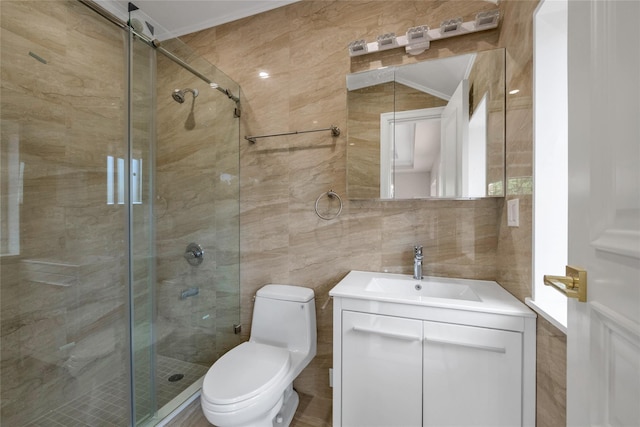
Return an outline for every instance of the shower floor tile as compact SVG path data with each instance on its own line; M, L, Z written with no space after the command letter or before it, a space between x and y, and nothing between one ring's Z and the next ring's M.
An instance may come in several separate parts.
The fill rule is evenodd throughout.
M91 390L86 394L54 410L30 423L27 427L117 427L129 425L128 412L128 400L129 386L125 377L121 377L109 381L101 386ZM156 385L156 396L158 408L162 407L199 378L206 374L209 367L157 355L157 366L155 379ZM136 410L143 413L151 406L151 400L148 392L138 392L136 403ZM138 384L148 384L147 375L143 372L137 372ZM176 374L184 375L182 379L172 382L168 378Z
M156 377L158 386L156 396L158 403L158 407L162 407L202 376L204 376L208 370L210 366L204 366L165 357L158 357ZM185 375L182 379L172 382L168 380L174 374L181 374Z

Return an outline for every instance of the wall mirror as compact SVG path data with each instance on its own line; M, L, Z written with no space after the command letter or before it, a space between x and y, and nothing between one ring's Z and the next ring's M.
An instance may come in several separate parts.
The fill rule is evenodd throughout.
M412 64L381 68L347 75L348 107L347 191L350 199L480 198L504 196L505 156L505 49L496 49L445 58L440 58Z

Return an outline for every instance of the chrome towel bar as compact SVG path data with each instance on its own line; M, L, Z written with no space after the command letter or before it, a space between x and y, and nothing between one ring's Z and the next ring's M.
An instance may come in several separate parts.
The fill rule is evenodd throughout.
M313 130L295 131L287 132L283 133L262 135L254 136L245 136L244 138L248 141L253 144L257 142L256 140L260 138L264 138L282 136L298 134L325 131L331 131L332 137L336 137L340 135L340 130L336 125L332 125L328 128L318 129Z

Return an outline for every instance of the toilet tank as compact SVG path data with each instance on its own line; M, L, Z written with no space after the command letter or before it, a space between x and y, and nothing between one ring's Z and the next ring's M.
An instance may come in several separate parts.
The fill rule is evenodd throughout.
M316 319L314 293L312 289L298 286L269 284L259 289L256 295L252 322L251 341L287 348L291 351L315 354L317 336L316 327Z

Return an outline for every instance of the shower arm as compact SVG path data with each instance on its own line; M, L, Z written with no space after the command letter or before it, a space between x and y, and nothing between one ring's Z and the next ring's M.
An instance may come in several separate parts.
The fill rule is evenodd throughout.
M186 69L204 81L212 87L225 94L228 98L232 100L237 104L240 102L240 99L232 94L228 89L222 88L192 67L188 64L165 49L161 47L159 40L154 40L149 42L159 51L169 59Z

